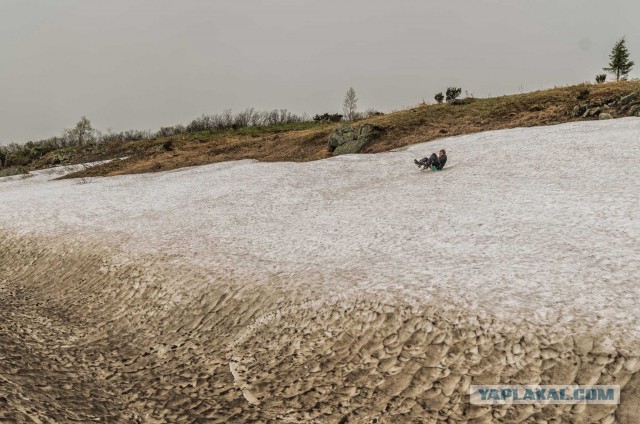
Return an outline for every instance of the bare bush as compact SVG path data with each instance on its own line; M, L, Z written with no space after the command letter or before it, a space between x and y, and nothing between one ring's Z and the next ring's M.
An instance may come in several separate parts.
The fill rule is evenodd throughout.
M363 114L364 118L368 118L377 116L381 116L385 114L372 108L368 108Z
M96 130L92 128L91 123L84 115L74 128L65 131L65 137L70 145L76 145L81 146L85 145L94 144L98 142L99 138L99 134Z
M310 121L308 115L297 115L285 109L275 109L267 111L258 111L253 108L248 108L234 115L231 109L227 109L220 114L203 115L193 120L186 126L180 124L162 127L157 132L134 130L118 132L109 129L106 134L102 134L91 126L90 120L83 116L74 128L64 130L62 136L35 141L30 141L23 144L13 143L0 147L0 169L26 167L49 153L59 149L77 146L94 146L104 143L121 143L176 136L191 133L224 131L244 128L252 126L265 126L306 122ZM54 157L50 163L59 163L63 161L61 157ZM71 157L64 153L65 162Z

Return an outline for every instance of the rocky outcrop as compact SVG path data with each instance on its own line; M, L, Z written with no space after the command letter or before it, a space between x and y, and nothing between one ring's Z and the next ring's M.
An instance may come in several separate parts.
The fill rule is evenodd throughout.
M348 142L335 149L333 153L335 155L350 154L354 154L359 152L364 146L368 140L364 139L359 139L359 138Z
M379 136L382 131L382 128L373 124L363 124L360 128L358 137L361 138L373 138Z
M572 115L574 117L581 117L584 115L588 108L588 104L584 104L582 105L576 105L573 110Z
M362 124L358 130L357 137L355 134L355 130L349 126L342 126L333 131L329 138L329 150L333 152L334 155L351 154L360 152L365 145L379 136L382 132L382 128L373 124Z
M635 101L638 97L638 92L634 92L630 94L621 98L619 102L622 105L626 105L631 103Z
M337 148L351 141L355 140L356 136L354 128L348 125L342 125L334 130L329 137L328 143L328 147L330 152L334 152Z
M640 101L638 92L634 92L617 99L604 99L595 100L589 103L585 103L576 105L571 112L571 116L578 118L587 118L610 119L623 116L640 116Z
M583 118L597 117L602 111L602 108L600 107L594 107L586 110L582 117Z

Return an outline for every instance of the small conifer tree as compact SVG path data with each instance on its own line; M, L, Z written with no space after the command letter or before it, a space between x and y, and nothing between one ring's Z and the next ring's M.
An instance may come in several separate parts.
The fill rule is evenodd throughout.
M602 69L616 76L616 81L626 80L629 73L634 66L634 62L629 60L629 53L626 44L625 38L623 37L615 44L610 55L609 67Z

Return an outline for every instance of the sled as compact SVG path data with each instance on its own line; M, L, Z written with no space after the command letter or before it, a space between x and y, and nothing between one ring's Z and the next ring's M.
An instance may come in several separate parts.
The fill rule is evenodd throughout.
M441 171L441 169L439 169L434 165L432 165L429 169L432 171ZM418 168L422 171L428 170L427 169L427 168ZM419 167L421 165L415 165Z

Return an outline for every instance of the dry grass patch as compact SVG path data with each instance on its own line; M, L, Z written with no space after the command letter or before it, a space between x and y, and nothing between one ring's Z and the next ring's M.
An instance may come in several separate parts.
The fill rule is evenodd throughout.
M467 99L467 103L462 105L423 105L410 109L362 120L352 125L356 126L366 123L376 124L383 129L382 135L364 147L363 153L384 152L415 143L429 141L444 137L462 135L491 130L556 124L578 120L570 114L576 104L617 99L634 91L640 91L640 81L625 81L600 84L584 84L538 91L530 93L482 99ZM309 161L327 158L332 155L327 151L327 139L332 129L341 124L325 124L307 123L305 128L284 129L280 128L252 128L234 133L198 134L171 137L107 147L101 154L79 156L75 160L99 160L117 157L130 156L127 160L114 162L82 171L68 177L91 176L104 176L161 171L183 167L235 160L254 159L265 161ZM171 146L171 151L162 147L168 142ZM586 97L579 95L588 89Z

